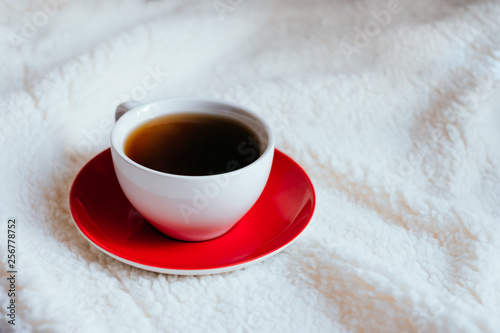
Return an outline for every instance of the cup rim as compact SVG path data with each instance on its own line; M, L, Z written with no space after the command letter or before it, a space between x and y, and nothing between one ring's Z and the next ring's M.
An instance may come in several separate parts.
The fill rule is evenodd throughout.
M180 179L211 179L219 177L243 172L246 169L252 168L256 165L262 163L269 155L274 153L275 143L275 138L271 127L264 118L253 111L243 106L233 102L213 98L201 97L188 97L180 96L160 99L144 103L132 108L121 117L114 124L110 134L110 144L112 151L114 151L128 164L145 172L164 177ZM157 104L165 103L169 101L204 102L222 104L239 110L249 115L257 120L265 131L268 138L266 146L262 154L254 161L242 168L218 174L210 175L182 175L158 171L144 166L132 160L124 153L124 149L118 145L117 129L121 122L123 123L125 118L133 116L131 111L142 109Z

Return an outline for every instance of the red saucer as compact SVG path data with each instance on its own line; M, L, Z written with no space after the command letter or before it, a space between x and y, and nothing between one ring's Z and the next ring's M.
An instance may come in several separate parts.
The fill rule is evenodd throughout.
M305 172L288 156L276 150L270 177L261 196L249 212L227 233L215 239L202 242L185 242L172 239L160 233L147 222L131 205L124 195L116 178L112 163L110 150L107 149L91 160L79 173L73 183L70 194L70 210L77 227L92 244L105 253L125 263L144 269L163 273L189 275L221 273L245 267L278 253L293 242L309 223L315 207L315 196L312 184Z

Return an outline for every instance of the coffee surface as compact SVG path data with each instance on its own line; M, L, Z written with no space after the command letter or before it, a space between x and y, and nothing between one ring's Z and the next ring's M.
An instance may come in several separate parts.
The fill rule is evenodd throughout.
M190 113L162 116L146 122L134 129L125 141L124 152L132 160L148 168L162 172L180 175L198 176L225 173L245 167L254 161L261 155L260 146L256 134L249 128L241 122L217 115Z

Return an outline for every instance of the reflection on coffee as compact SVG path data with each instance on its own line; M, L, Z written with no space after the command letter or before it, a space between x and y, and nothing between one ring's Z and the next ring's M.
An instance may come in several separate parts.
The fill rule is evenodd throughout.
M148 168L167 173L181 175L200 176L224 173L242 168L254 162L262 153L257 135L243 123L226 117L211 114L189 113L183 113L164 116L148 121L134 129L126 140L124 147L125 154L134 161Z

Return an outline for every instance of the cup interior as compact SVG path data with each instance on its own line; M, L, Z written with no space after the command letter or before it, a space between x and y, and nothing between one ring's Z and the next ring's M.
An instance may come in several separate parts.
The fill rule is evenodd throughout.
M205 113L220 116L241 122L248 127L256 134L260 147L261 155L252 163L242 169L259 162L266 155L271 153L274 148L274 137L271 129L267 122L258 115L251 111L241 106L230 102L202 98L171 98L140 105L124 114L116 123L111 132L111 144L120 157L135 166L155 173L166 174L145 167L137 163L128 157L124 152L124 148L126 140L131 133L138 127L147 122L155 118L171 114ZM188 176L176 175L180 177L190 177Z

